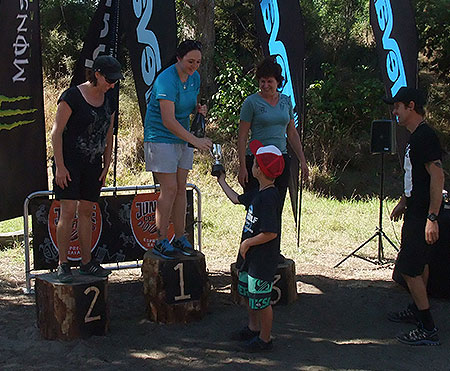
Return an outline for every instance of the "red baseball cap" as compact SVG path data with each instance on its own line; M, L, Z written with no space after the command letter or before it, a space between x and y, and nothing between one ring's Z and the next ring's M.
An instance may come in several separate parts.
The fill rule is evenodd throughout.
M249 147L251 151L255 156L258 164L263 173L269 178L274 179L281 175L283 172L285 164L283 156L280 150L276 146L272 145L265 146L258 140L254 140L250 142Z

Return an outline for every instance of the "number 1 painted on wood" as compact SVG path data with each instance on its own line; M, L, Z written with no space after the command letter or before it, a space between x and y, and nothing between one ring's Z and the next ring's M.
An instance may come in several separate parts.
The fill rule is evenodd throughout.
M189 294L186 295L184 291L184 268L183 263L178 263L174 268L175 271L179 270L180 286L180 296L175 296L175 301L187 299L191 299L191 295Z

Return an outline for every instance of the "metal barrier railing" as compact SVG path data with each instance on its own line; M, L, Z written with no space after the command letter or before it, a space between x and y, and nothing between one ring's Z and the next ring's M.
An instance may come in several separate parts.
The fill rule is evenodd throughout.
M32 193L25 198L24 205L24 244L26 287L23 291L28 294L34 293L31 287L31 280L40 274L32 273L30 257L30 244L29 221L29 205L32 199L39 197L47 197L55 195L53 191L38 191ZM196 192L197 197L196 201L197 205L197 213L196 218L194 218L197 230L197 246L199 251L201 251L202 243L202 228L201 205L201 193L198 187L193 184L189 183L185 185L187 190L191 189ZM118 192L133 192L149 190L159 190L160 184L154 185L138 185L130 186L108 187L104 187L101 189L101 193L107 193L109 192L114 194ZM143 264L138 261L135 264L126 264L128 265L116 263L116 266L108 266L107 269L116 270L134 268L138 268Z

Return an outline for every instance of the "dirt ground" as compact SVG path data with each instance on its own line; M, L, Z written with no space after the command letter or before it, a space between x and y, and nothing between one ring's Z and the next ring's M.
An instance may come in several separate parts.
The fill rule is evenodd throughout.
M153 323L146 319L142 279L139 269L114 272L109 279L110 331L105 336L67 342L43 340L35 324L36 318L34 297L23 293L24 282L22 268L19 264L2 265L0 273L0 370L7 370L117 370L135 369L196 370L252 370L271 369L302 370L450 370L450 301L432 299L432 309L439 329L442 345L438 347L413 347L400 344L393 337L400 332L411 329L412 325L396 324L386 321L386 311L403 308L409 302L407 293L391 281L392 264L377 266L352 257L338 268L331 268L342 257L331 252L315 261L296 261L298 292L298 301L287 306L276 306L274 310L274 351L266 354L247 354L239 351L239 344L230 340L230 334L245 323L245 310L231 302L229 261L215 267L208 266L212 288L208 315L201 321L184 325L165 325Z

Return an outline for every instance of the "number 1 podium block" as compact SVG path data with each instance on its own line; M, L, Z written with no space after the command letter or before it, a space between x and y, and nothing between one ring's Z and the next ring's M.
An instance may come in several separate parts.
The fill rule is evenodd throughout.
M109 326L109 309L107 299L107 292L108 282L107 278L103 278L81 275L73 269L73 283L63 283L59 282L55 273L44 274L36 277L35 287L37 316L37 322L41 335L46 339L70 340L89 337L93 335L105 335Z
M289 259L285 259L284 262L278 264L277 271L274 278L271 300L271 305L286 305L294 302L297 298L296 275L295 264L293 260ZM238 284L239 274L234 262L230 267L232 280L231 293L233 302L240 304L245 304L244 299L238 292Z
M205 256L198 251L196 256L191 257L185 256L172 260L167 260L155 255L150 250L145 253L142 268L144 283L144 293L148 316L151 321L170 324L175 323L186 323L203 318L207 312L208 300L210 285L206 269Z

